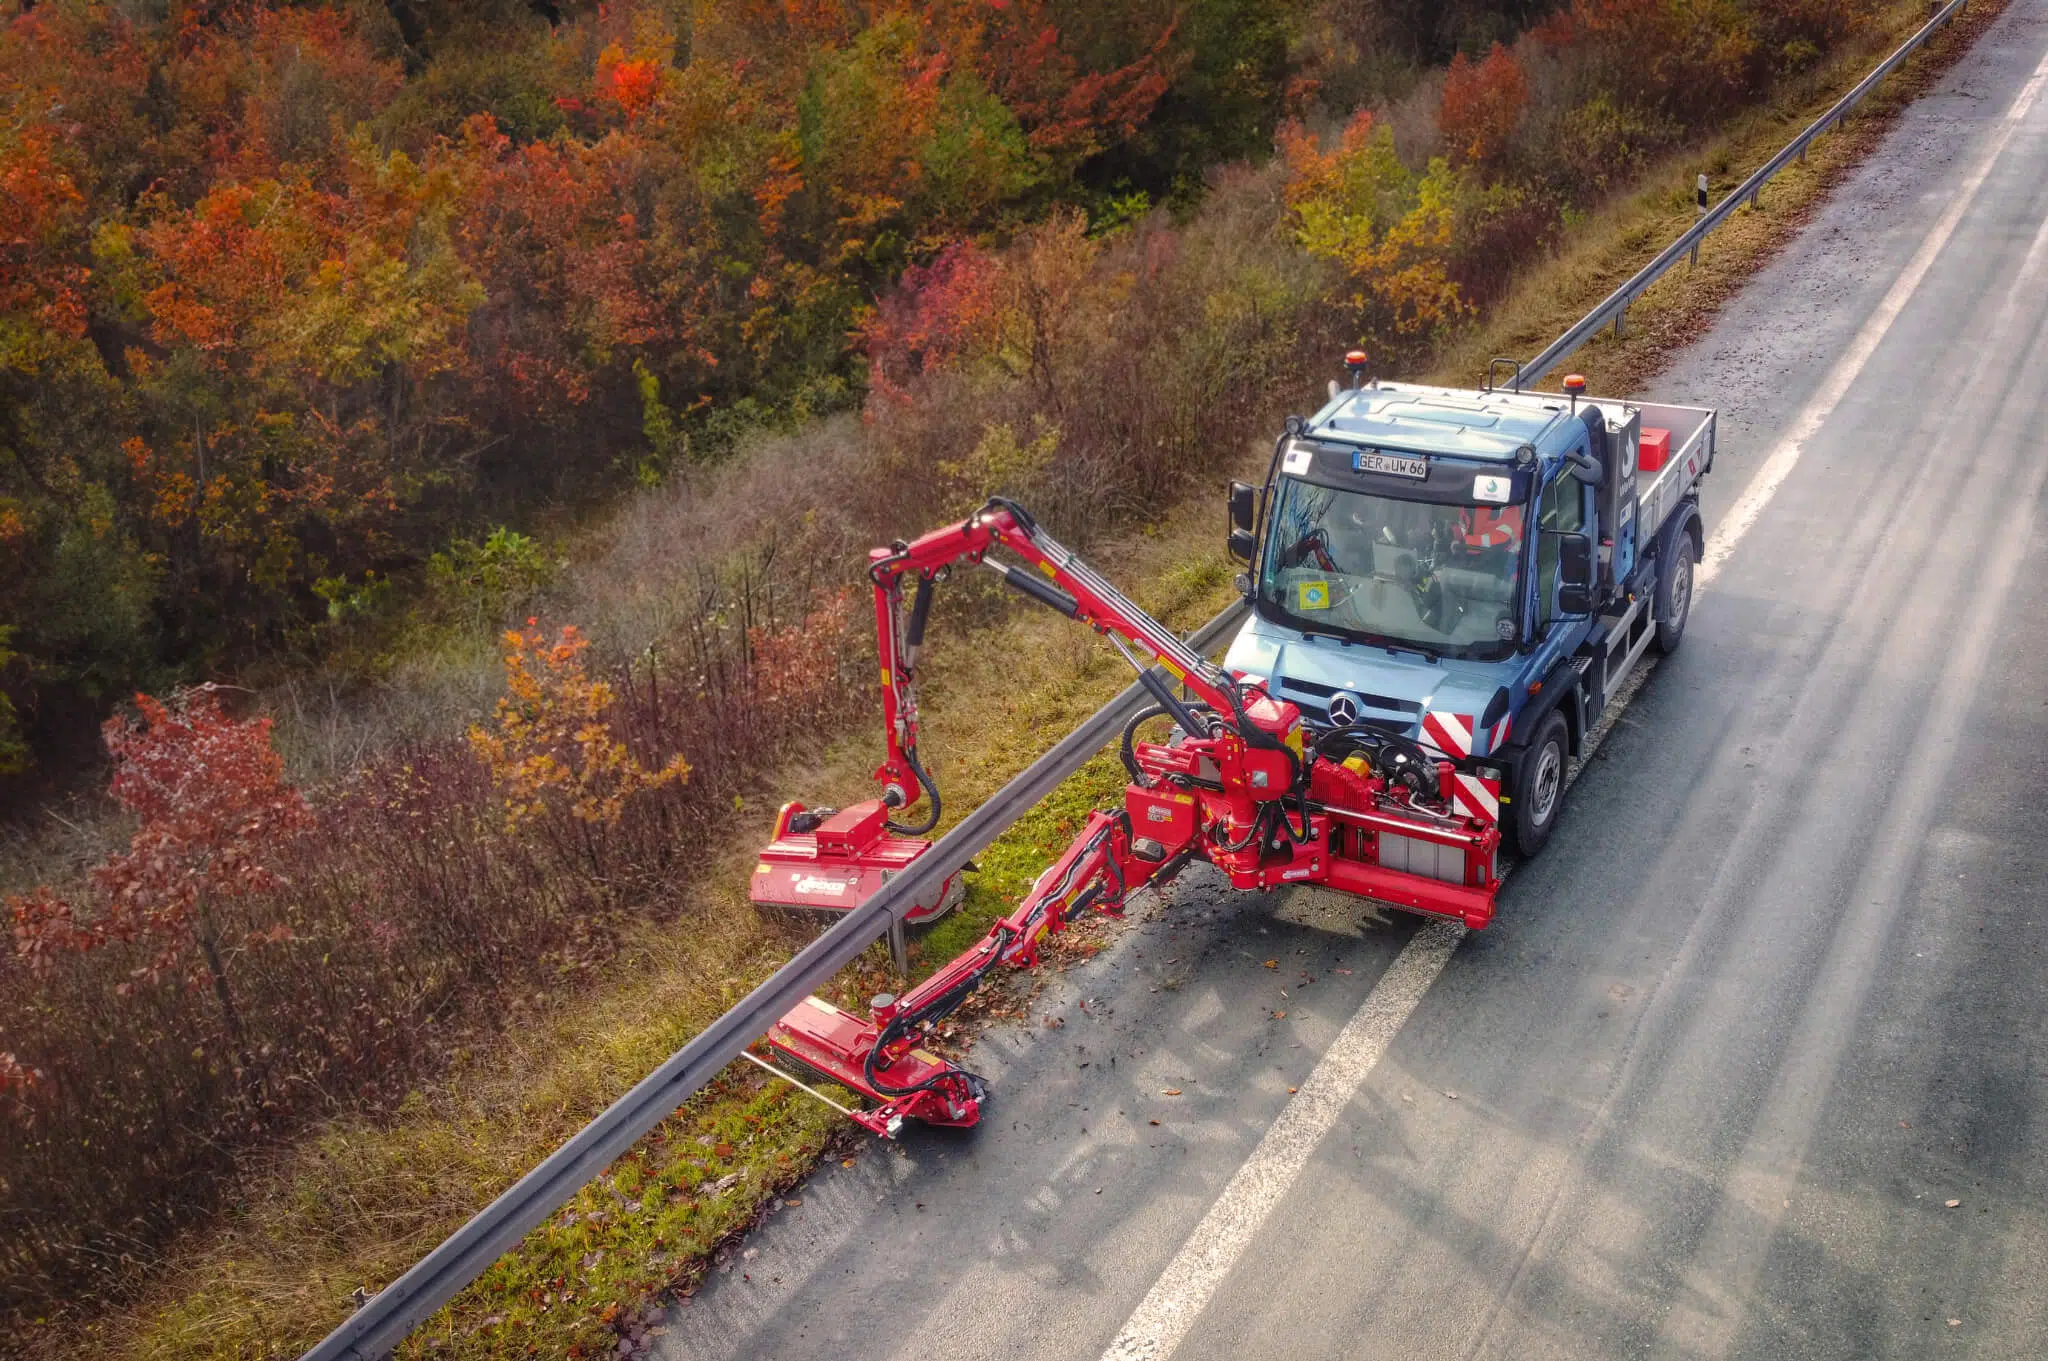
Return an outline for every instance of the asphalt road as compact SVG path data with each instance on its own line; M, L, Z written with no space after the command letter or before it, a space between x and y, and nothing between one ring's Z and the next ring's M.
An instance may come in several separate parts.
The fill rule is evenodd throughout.
M1706 494L1709 535L1756 511L1700 598L1684 647L1649 676L1576 783L1552 845L1509 881L1495 925L1460 942L1364 1079L1251 1221L1242 1253L1190 1299L1177 1358L2048 1357L2048 505L2048 93L2015 122L2007 111L2048 58L2048 0L2017 0L1976 49L1648 395L1723 408L1721 459ZM1194 872L1095 959L1051 980L1033 1026L994 1032L976 1053L996 1092L980 1131L920 1131L818 1175L672 1316L658 1353L671 1358L1098 1358L1120 1336L1230 1185L1419 929L1322 896L1233 896Z

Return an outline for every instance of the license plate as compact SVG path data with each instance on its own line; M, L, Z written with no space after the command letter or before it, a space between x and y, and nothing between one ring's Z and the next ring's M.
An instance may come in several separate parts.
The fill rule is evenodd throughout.
M1427 458L1398 456L1376 452L1361 451L1354 455L1354 467L1356 471L1425 480L1429 474L1429 464Z

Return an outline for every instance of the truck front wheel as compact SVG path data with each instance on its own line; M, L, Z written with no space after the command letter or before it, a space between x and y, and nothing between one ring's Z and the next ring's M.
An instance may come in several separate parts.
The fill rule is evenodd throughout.
M1661 652L1668 654L1678 647L1688 620L1694 592L1695 553L1692 536L1682 528L1671 537L1668 563L1660 564L1656 597L1657 643Z
M1540 724L1536 735L1516 765L1513 787L1511 828L1516 849L1525 857L1536 855L1550 836L1561 805L1569 759L1569 731L1564 715L1554 710Z

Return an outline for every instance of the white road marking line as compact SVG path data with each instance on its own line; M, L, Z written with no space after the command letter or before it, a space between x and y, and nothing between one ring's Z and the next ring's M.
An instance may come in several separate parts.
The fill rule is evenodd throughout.
M1722 517L1695 573L1696 588L1710 581L1798 463L1805 445L1831 416L1941 253L2010 139L2048 81L2048 58L2044 58L2004 115L1995 134L1948 207L1890 289L1731 508Z
M1104 1353L1101 1361L1167 1361L1365 1080L1463 940L1466 928L1438 918L1425 925L1403 949L1169 1264ZM1793 471L1805 446L1840 403L1945 246L2048 78L2046 56L2001 120L2001 125L1949 207L1730 510L1723 516L1695 573L1695 593L1705 588ZM1585 744L1588 757L1650 669L1644 664L1609 704L1603 723Z
M1209 1210L1105 1353L1105 1361L1152 1361L1169 1356L1346 1107L1466 934L1463 926L1442 919L1429 921L1406 945Z
M2027 550L2035 544L2034 509L2048 479L2048 461L2035 459L2003 499L2006 521L1982 535L1988 551L1974 580L1963 625L1933 686L1925 725L1912 738L1916 770L1882 812L1869 860L1859 874L1768 1093L1708 1226L1693 1249L1691 1271L1670 1316L1660 1353L1688 1357L1725 1355L1749 1315L1745 1309L1794 1196L1821 1114L1903 906L1903 896L1935 819L1971 712L1982 695L1995 640ZM2048 222L2043 222L1983 341L1986 353L2009 353L2020 366L2030 352L2009 335L2037 324L2041 284L2048 275ZM2016 398L1995 412L1991 433L2024 448ZM1986 368L1958 396L1959 408L1982 411L1998 370Z

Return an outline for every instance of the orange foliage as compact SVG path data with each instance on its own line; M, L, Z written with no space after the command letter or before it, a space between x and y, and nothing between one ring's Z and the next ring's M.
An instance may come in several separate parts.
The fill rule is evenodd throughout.
M660 93L661 85L660 67L655 60L647 57L629 58L618 44L605 48L598 61L597 84L602 94L616 104L630 122L646 111Z
M1467 163L1489 163L1501 158L1518 123L1528 97L1527 82L1513 54L1496 41L1482 62L1472 63L1459 51L1446 72L1438 123L1455 156Z
M908 401L907 383L918 374L940 368L987 337L996 312L995 263L992 257L969 241L951 242L931 263L906 270L898 289L883 300L862 329L870 364L870 390L877 399Z
M845 636L853 617L853 595L843 589L828 596L798 622L781 628L756 627L747 632L756 701L788 717L799 717L829 698L840 683L830 655Z
M0 584L0 611L36 680L103 690L144 663L305 646L321 626L318 583L380 577L439 548L483 483L499 505L548 497L668 464L672 447L714 458L750 420L848 400L872 302L911 261L928 260L946 242L1013 228L1077 191L1076 167L1144 126L1186 54L1166 16L1097 22L1074 0L739 1L681 8L638 0L569 8L559 22L481 40L438 5L408 11L435 31L400 58L381 8L279 0L175 1L168 9L87 3L0 7L0 385L24 379L23 447L0 466L0 497L20 506L26 568ZM76 624L64 613L121 621L120 638L80 657ZM108 562L60 573L51 555L85 529ZM937 333L897 348L942 359L950 342ZM80 580L105 584L90 602L50 598Z
M64 338L75 339L85 334L87 271L75 260L76 238L86 218L86 203L71 174L55 160L55 142L47 127L23 128L11 145L0 144L0 311L32 314L46 327Z
M584 654L589 643L574 626L564 626L551 644L529 619L527 629L504 634L507 694L497 702L493 727L471 726L468 743L499 789L508 832L551 810L565 811L580 823L600 825L616 823L630 797L687 779L690 767L679 754L657 769L646 767L612 731L608 719L617 699L612 685L589 674Z
M990 6L986 32L976 32L975 50L986 54L983 69L992 86L1030 129L1031 143L1042 151L1079 157L1100 149L1106 141L1133 134L1166 91L1180 60L1172 51L1177 24L1169 23L1141 57L1114 70L1084 73L1075 55L1067 46L1045 0L1006 0Z
M1285 191L1298 241L1309 253L1338 263L1354 290L1349 301L1358 318L1359 336L1380 362L1395 361L1436 340L1473 311L1452 274L1459 176L1439 157L1418 177L1397 158L1390 129L1377 125L1369 111L1362 111L1346 126L1335 146L1325 151L1314 136L1295 124L1282 127L1278 145L1290 172Z

